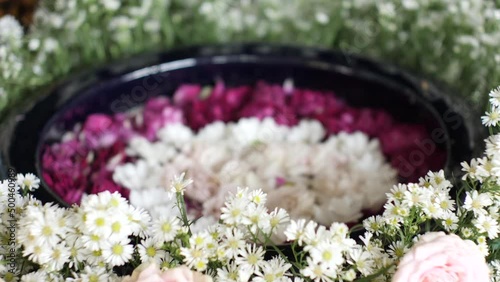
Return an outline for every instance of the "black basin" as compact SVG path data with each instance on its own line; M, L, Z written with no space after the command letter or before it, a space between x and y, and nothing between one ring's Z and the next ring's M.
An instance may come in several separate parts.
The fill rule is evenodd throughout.
M470 114L451 102L447 93L429 81L392 66L342 52L309 48L255 44L223 46L194 47L160 53L144 55L115 63L73 77L57 87L52 89L41 99L31 103L3 121L0 131L0 172L5 179L7 167L13 167L19 172L36 172L40 175L39 161L42 145L58 140L64 131L83 121L87 115L98 112L109 113L124 111L143 103L147 98L158 95L170 95L181 83L213 84L215 79L221 78L229 85L252 84L258 80L281 84L287 78L293 78L296 87L333 91L353 106L383 108L399 121L424 124L438 147L447 152L445 170L450 175L459 173L459 163L471 157L477 137L476 128L469 125ZM56 201L64 205L61 199L42 181L44 189L40 189L35 195L44 201Z

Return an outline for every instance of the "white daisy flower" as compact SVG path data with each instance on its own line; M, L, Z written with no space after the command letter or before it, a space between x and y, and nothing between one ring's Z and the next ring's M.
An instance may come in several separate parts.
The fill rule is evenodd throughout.
M391 189L389 193L386 193L388 201L402 202L405 197L405 192L407 192L407 185L405 184L397 184L399 185L394 185L392 189Z
M381 234L382 231L385 224L385 221L383 217L379 215L375 216L372 216L368 218L363 221L363 226L366 230L376 234Z
M111 233L110 237L111 236L118 238L123 238L127 237L132 234L132 230L130 225L130 221L124 215L120 213L116 214L114 212L109 218L109 222Z
M349 231L349 227L344 223L335 222L330 225L330 231L334 237L343 238L344 238L348 235Z
M482 123L487 127L496 126L500 120L500 111L499 107L493 106L489 112L486 112L486 115L481 117Z
M433 200L435 203L439 205L443 212L448 213L446 212L451 212L455 210L455 201L451 199L449 193L438 193L434 198Z
M284 233L286 236L288 241L297 241L297 242L301 247L303 241L305 238L304 233L305 235L305 230L306 220L304 219L300 219L296 221L292 219L290 223L287 227Z
M494 278L493 282L495 282L499 280L500 278L500 260L494 260L489 263L489 266L491 270L491 274L492 278Z
M487 257L489 254L489 247L487 243L480 243L478 244L477 245L479 250L483 255L483 256Z
M181 228L181 223L179 219L175 217L167 216L163 216L158 219L154 221L152 227L152 231L153 239L157 242L169 242L173 240L176 236L178 232Z
M349 252L349 258L348 263L356 267L357 270L364 275L367 275L372 273L374 265L373 266L373 262L371 259L371 255L370 253L365 251L361 248L352 248Z
M461 228L461 231L460 231L464 238L470 238L474 233L471 228L465 227Z
M161 265L163 259L165 258L166 252L160 248L162 246L161 245L154 241L153 238L145 238L147 239L143 239L139 245L137 245L137 249L142 263L154 263L158 265Z
M109 191L105 191L98 194L97 195L97 200L99 203L99 207L103 208L104 209L116 209L119 211L124 210L128 204L126 199L118 192L116 192L110 193Z
M232 228L227 228L224 233L225 237L222 242L221 244L221 248L223 248L227 257L227 258L231 259L235 258L238 254L240 249L243 249L245 246L245 242L243 233L238 229Z
M130 239L123 239L118 241L112 242L107 246L102 249L102 256L105 262L112 266L120 266L130 261L131 260L134 249L130 243Z
M490 159L486 158L488 157L484 157L482 158L478 158L479 165L478 165L476 174L476 178L481 181L493 175L492 174L492 173L494 166Z
M342 251L343 248L336 244L328 242L320 242L316 247L312 248L309 252L313 262L317 264L325 264L331 267L335 267L341 265L344 261L344 257Z
M404 218L405 217L409 215L409 213L408 208L402 205L399 205L389 202L384 205L384 210L385 208L383 215L385 218L387 223L392 222L403 222ZM394 218L394 221L390 220Z
M245 198L235 198L226 202L224 207L221 208L221 214L220 218L224 224L229 225L236 225L240 224L244 220L248 220L244 217L247 206L248 201L245 196Z
M197 248L198 247L184 248L185 247L181 248L181 255L184 256L184 262L188 267L196 269L198 271L203 271L207 268L209 260L209 256L206 250L205 249Z
M23 251L23 256L28 258L30 260L41 265L48 263L50 261L51 247L46 244L42 245L36 244L38 245L32 245L24 246L25 248Z
M174 176L174 177L171 183L171 191L175 193L179 193L182 195L184 195L184 190L185 192L186 187L193 183L193 180L191 179L184 179L185 177L185 172L184 172L179 176Z
M305 245L304 249L315 247L322 241L331 239L331 232L326 230L326 226L317 225L319 224L314 221L310 221L305 225L302 237Z
M126 216L129 221L129 226L132 235L137 236L144 238L148 229L148 228L151 223L151 217L149 213L147 213L144 209L135 207L130 205L129 204L124 212L124 216Z
M442 222L441 222L444 228L449 232L451 232L457 230L458 226L458 222L459 220L455 213L447 213L443 218Z
M109 245L109 243L107 239L108 237L104 235L100 234L93 233L89 233L87 234L81 235L81 239L80 240L82 245L87 249L91 251L95 251L100 250L105 247Z
M267 194L264 193L261 189L257 189L257 190L250 191L249 195L248 196L250 201L256 204L257 205L265 205L267 200Z
M257 273L264 264L264 256L265 252L262 246L258 246L254 244L246 244L245 248L239 250L239 254L235 261L238 266L243 269L248 269L249 272L253 273Z
M464 177L463 175L462 180L464 180L468 178L472 180L474 180L476 179L476 175L479 163L477 159L473 158L475 159L471 159L470 164L464 161L465 162L461 162L462 170L463 171L465 172Z
M443 170L441 170L437 172L428 172L426 176L427 177L429 182L436 190L441 191L448 191L446 190L452 187L451 182L446 179Z
M269 234L271 230L270 220L270 216L268 212L266 207L261 205L259 206L252 205L248 206L245 212L245 219L241 223L249 226L250 230L253 234L258 234L261 230L265 234Z
M207 231L203 231L192 235L189 239L190 245L191 247L203 249L203 248L207 248L207 245L213 242L213 239Z
M23 217L19 220L19 237L20 239L24 238L28 240L22 242L32 242L37 245L41 245L54 246L59 243L61 239L60 236L64 236L64 232L65 228L61 228L58 224L58 218L55 216L59 214L54 211L58 208L47 204L42 207L38 206L28 206ZM29 249L31 246L24 246Z
M489 194L487 193L479 193L479 192L475 190L471 192L466 192L466 196L464 204L464 205L461 206L466 210L471 211L473 211L475 215L478 215L487 213L485 209L484 208L491 205L493 203L491 198Z
M486 149L485 151L487 156L491 157L498 154L499 151L500 153L500 134L497 134L490 136L486 139L485 138Z
M54 271L58 271L64 268L65 263L69 262L70 252L69 248L63 244L59 244L53 248L50 253L50 258L48 262L44 265L42 266L46 269L51 272Z
M70 255L69 260L69 267L74 267L72 266L78 265L83 262L88 255L90 251L90 250L85 248L82 241L81 240L81 234L77 234L76 232L70 232L66 235L65 239L66 243L69 247L69 251Z
M492 218L488 215L483 214L479 214L476 219L475 218L472 222L479 232L488 234L488 238L493 239L497 238L500 231L499 226L497 221Z
M245 281L249 281L250 277L253 273L247 270L241 268L233 261L228 264L222 267L217 269L217 281L226 282Z
M321 263L317 264L313 262L311 258L308 257L306 260L307 262L307 266L303 269L301 270L301 274L302 274L307 277L314 281L332 281L332 277L336 277L336 273L335 269L332 269L326 264Z
M268 261L267 261L262 265L261 270L256 273L257 277L252 280L257 281L266 282L275 281L280 281L280 279L286 278L287 272L292 266L291 264L285 262L284 258L279 257L275 257Z
M22 276L20 281L23 282L34 282L47 281L47 274L46 272L42 270L37 270L39 271L29 273Z
M290 222L290 217L287 212L286 210L279 208L275 208L270 214L270 220L269 218L270 225L274 232L278 232L278 227L282 226Z
M346 281L354 281L354 280L358 275L354 269L349 269L342 274L342 278ZM367 275L369 274L364 274Z
M489 100L489 101L492 105L496 107L500 107L500 86L496 88L491 90L489 94L490 99Z
M78 273L75 278L77 279L81 279L81 281L90 281L103 282L112 281L111 276L105 267L99 266L93 266L93 267L86 265L82 271L82 272Z
M28 173L24 175L22 174L18 174L17 177L17 182L20 187L29 191L34 191L34 190L39 188L40 183L40 179L33 174L32 173Z
M410 208L416 206L420 206L425 202L429 201L431 196L430 189L421 187L417 184L408 184L408 191L405 192L405 196L402 203L406 206Z
M85 259L85 262L90 265L93 266L105 265L106 262L104 260L103 254L101 249L97 249L99 250L93 250L89 252Z
M398 241L391 243L388 250L388 254L395 258L402 258L408 251L409 250L405 243L402 241Z
M94 210L86 214L85 227L87 232L102 236L109 236L111 233L111 217L110 219L111 214L109 212L101 210Z
M422 208L422 212L423 210L424 214L431 218L438 219L442 219L446 214L439 204L433 201L431 202L427 202L423 203Z

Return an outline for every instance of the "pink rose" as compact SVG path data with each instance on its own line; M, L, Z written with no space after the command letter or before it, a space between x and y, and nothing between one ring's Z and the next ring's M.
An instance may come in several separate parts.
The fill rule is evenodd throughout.
M421 238L403 258L400 262L392 281L395 282L409 282L454 281L489 282L489 270L484 257L477 246L471 240L463 240L458 236L453 234L447 235L442 232L432 232L424 235Z
M210 276L204 275L198 272L191 271L190 269L185 266L182 266L164 271L161 271L155 264L145 265L147 264L142 264L134 270L131 276L124 277L123 282L211 282L212 278Z

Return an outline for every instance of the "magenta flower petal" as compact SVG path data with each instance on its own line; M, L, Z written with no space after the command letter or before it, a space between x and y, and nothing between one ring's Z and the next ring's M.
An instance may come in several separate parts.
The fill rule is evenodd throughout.
M173 99L175 105L184 106L192 103L199 99L199 96L202 88L200 85L188 84L184 84L179 87L174 94Z

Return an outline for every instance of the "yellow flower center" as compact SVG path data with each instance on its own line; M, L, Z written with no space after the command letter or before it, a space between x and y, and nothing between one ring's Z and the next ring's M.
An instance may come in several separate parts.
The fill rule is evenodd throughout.
M44 226L42 229L42 234L45 236L51 236L53 233L53 229L49 226Z
M123 253L124 249L122 245L117 245L119 244L112 246L112 253L118 255L124 254Z

